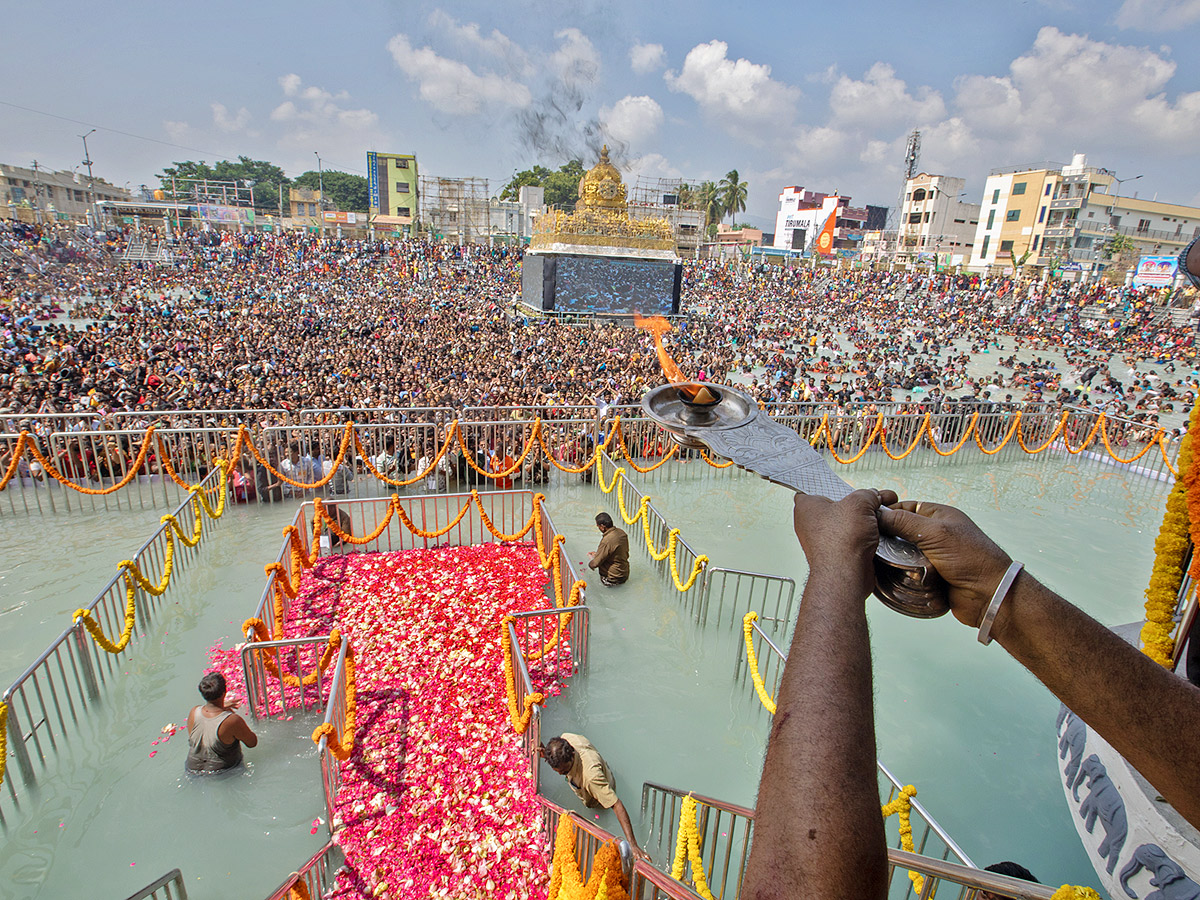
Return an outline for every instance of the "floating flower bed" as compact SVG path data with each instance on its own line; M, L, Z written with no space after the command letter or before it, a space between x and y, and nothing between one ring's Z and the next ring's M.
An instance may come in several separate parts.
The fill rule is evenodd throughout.
M285 629L286 638L325 634L336 624L356 648L358 729L353 754L344 765L334 827L348 861L337 879L336 897L431 898L545 898L548 879L538 804L518 738L508 720L499 624L505 615L545 608L546 577L533 544L518 543L340 556L322 560L306 574ZM217 647L212 650L213 665L225 673L232 689L243 691L239 654ZM534 687L557 694L556 683Z

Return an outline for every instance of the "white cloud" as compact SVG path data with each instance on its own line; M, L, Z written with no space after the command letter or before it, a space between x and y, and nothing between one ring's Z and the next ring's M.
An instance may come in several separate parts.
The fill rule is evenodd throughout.
M210 103L215 126L221 131L228 133L243 131L251 120L251 113L244 107L239 108L236 114L231 114L225 105L218 102Z
M666 58L664 47L660 44L638 44L632 46L630 50L631 69L638 74L647 74L662 68L665 64Z
M665 156L657 153L650 153L634 158L625 165L625 182L630 183L635 182L638 176L645 176L655 178L682 178L682 172L670 163Z
M363 148L375 144L384 137L379 127L379 116L369 109L351 106L349 94L345 91L334 93L313 85L305 85L299 76L290 73L277 80L285 98L269 115L276 128L272 136L277 147L300 154L291 163L298 172L313 167L312 151L319 148L328 168L338 166L355 169L361 166Z
M172 141L178 143L188 139L191 131L191 126L186 121L172 120L164 120L163 125L165 131Z
M1185 27L1200 20L1200 0L1125 0L1116 15L1115 22L1118 27L1146 31L1169 31Z
M302 85L302 78L297 74L292 73L282 76L278 79L280 86L284 93L284 95L289 97L297 95Z
M601 62L599 53L593 44L579 29L572 27L555 32L555 38L561 42L559 48L550 57L551 69L564 81L580 83L590 83L595 81L599 74Z
M706 114L722 122L727 129L736 131L748 123L771 124L777 127L788 124L793 118L795 103L802 97L799 89L772 79L770 66L753 63L746 59L731 60L727 58L728 44L715 40L695 47L687 55L680 72L669 71L663 76L670 90L691 96Z
M446 33L458 46L478 51L509 63L513 71L522 74L530 74L532 70L528 55L508 37L495 28L487 35L483 35L477 23L461 24L447 13L441 10L435 10L429 17L430 25Z
M1003 135L1020 144L1031 144L1050 135L1069 136L1077 142L1142 144L1148 138L1185 148L1200 140L1200 92L1184 93L1171 102L1164 91L1177 69L1174 63L1150 49L1095 41L1083 35L1066 34L1053 27L1043 27L1030 51L1011 62L1009 76L998 78L974 76L960 80L955 104L964 123L981 134Z
M517 81L492 73L478 74L465 64L439 55L429 47L414 48L405 34L397 34L388 42L387 47L397 65L409 78L418 82L420 98L440 112L458 115L472 115L493 104L522 108L529 105L531 98L529 88Z
M834 119L840 122L859 125L914 124L937 121L945 116L946 110L941 95L931 88L923 87L910 91L906 83L895 75L893 67L886 63L876 62L865 74L863 80L856 80L844 75L837 78L831 90L830 103Z
M603 107L599 112L599 119L606 132L616 141L636 146L644 142L654 135L664 118L663 110L655 100L648 96L626 96L611 107Z

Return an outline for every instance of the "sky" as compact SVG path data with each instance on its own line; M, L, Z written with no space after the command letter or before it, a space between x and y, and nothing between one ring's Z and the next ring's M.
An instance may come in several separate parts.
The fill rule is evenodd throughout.
M979 200L989 170L1088 155L1088 164L1116 171L1125 193L1200 206L1200 0L959 0L755 3L589 0L432 3L364 0L351 4L272 0L183 4L128 0L107 4L5 4L5 49L0 60L0 163L71 170L84 158L80 135L95 126L87 142L96 173L119 186L157 185L156 174L176 160L245 156L275 162L293 176L322 165L364 175L367 150L415 153L424 175L487 177L493 196L517 170L582 158L588 168L604 142L630 184L640 175L718 181L733 169L749 186L748 207L737 221L773 230L779 192L789 184L851 196L853 203L894 206L900 192L906 137L915 128L922 133L921 171L967 178L968 199Z

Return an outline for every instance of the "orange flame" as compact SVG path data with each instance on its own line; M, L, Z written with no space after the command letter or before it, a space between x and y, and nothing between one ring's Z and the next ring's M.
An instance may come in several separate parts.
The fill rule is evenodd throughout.
M650 332L653 336L659 361L667 380L673 383L684 382L688 380L683 374L679 367L666 350L663 343L663 336L672 330L672 325L666 318L659 316L646 318L635 312L634 321L636 327Z

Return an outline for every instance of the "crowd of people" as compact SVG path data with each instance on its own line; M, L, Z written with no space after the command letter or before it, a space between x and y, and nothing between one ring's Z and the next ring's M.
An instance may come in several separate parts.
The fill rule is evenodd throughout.
M39 427L34 415L69 414L100 426L117 412L125 428L167 419L174 425L232 425L243 410L273 410L279 424L296 410L525 408L551 415L568 408L634 404L663 377L649 334L610 319L570 324L535 316L517 303L522 252L516 248L437 244L418 240L362 241L298 234L187 232L174 236L172 265L119 264L111 235L74 236L65 242L30 226L0 227L0 419L5 431ZM931 273L789 269L717 262L688 262L683 279L682 316L667 339L669 349L691 378L742 383L764 403L821 403L832 409L913 411L949 401L994 404L1040 401L1090 406L1153 426L1161 413L1186 413L1197 394L1192 325L1161 315L1161 294L1114 286Z

